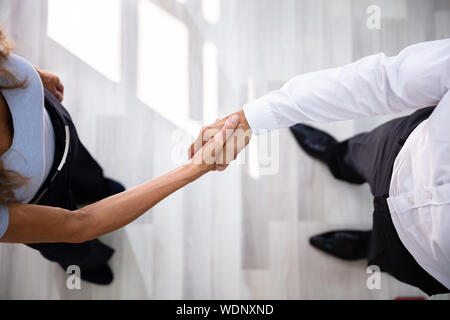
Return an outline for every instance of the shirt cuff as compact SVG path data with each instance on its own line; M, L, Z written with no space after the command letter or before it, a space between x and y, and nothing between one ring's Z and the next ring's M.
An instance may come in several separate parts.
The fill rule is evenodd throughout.
M278 122L275 116L274 111L269 102L267 97L263 97L245 105L244 104L243 110L248 123L254 134L258 135L272 129L278 129Z

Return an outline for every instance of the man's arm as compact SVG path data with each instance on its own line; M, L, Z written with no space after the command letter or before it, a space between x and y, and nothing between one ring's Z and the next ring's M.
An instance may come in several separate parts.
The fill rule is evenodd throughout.
M394 57L387 57L382 53L364 58L346 66L300 75L290 80L280 89L272 92L244 106L243 110L237 112L240 118L240 127L255 132L262 129L276 129L288 127L298 123L310 121L336 121L403 112L437 105L450 87L450 39L419 43L408 47ZM210 139L204 134L210 130L218 130L225 122L228 116L211 125L204 127L196 140L191 146L189 152L191 157L204 144Z
M244 106L244 113L252 130L285 128L298 123L309 121L333 121L346 120L395 113L437 105L450 87L450 39L422 43L411 46L403 50L396 57L387 57L382 53L364 58L347 66L300 75L287 82L281 89L272 92Z

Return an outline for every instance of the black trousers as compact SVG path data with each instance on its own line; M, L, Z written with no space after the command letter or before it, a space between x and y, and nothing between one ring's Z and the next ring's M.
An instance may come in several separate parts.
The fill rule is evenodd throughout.
M390 274L401 281L417 287L429 295L450 292L449 290L430 275L419 265L404 246L399 238L392 221L387 202L394 162L403 145L412 131L433 113L434 106L417 111L409 116L393 120L382 125L371 132L358 135L337 145L328 152L327 162L331 172L338 179L357 184L368 183L374 198L373 226L369 251L369 265L377 265L381 270Z
M44 183L31 203L48 206L63 208L69 210L76 210L78 204L100 200L107 196L106 182L102 169L89 153L80 141L70 115L67 111L51 93L45 90L45 107L50 116L55 134L55 159L48 178ZM100 267L107 263L113 254L114 250L96 239L83 243L52 243L26 244L32 248L38 250L46 259L59 263L64 269L73 264L79 266L82 272ZM70 141L65 164L60 168L61 161L64 157L67 141Z

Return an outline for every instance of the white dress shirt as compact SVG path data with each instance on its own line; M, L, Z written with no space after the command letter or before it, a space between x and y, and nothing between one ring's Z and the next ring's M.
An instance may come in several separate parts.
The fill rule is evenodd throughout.
M297 76L288 82L280 89L272 92L244 106L244 112L253 131L290 127L294 124L309 121L334 121L389 114L415 110L431 106L437 106L430 118L419 125L409 137L395 161L389 194L388 203L394 225L401 241L422 268L448 288L450 289L450 90L450 39L417 44L404 49L396 57L388 57L382 53L367 57L347 66Z

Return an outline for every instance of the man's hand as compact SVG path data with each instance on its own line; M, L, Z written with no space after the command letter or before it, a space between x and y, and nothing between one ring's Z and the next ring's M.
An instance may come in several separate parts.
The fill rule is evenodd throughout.
M64 87L60 79L55 75L49 72L40 70L36 66L35 68L39 75L42 81L44 87L48 90L61 102L63 101L64 93Z
M197 139L193 142L188 151L190 159L206 144L222 129L227 121L233 117L239 120L239 124L236 128L232 136L228 140L219 158L216 162L215 169L219 171L223 171L227 168L231 161L235 160L240 151L246 147L249 143L252 135L252 132L245 116L243 109L222 119L219 119L213 124L203 127Z

